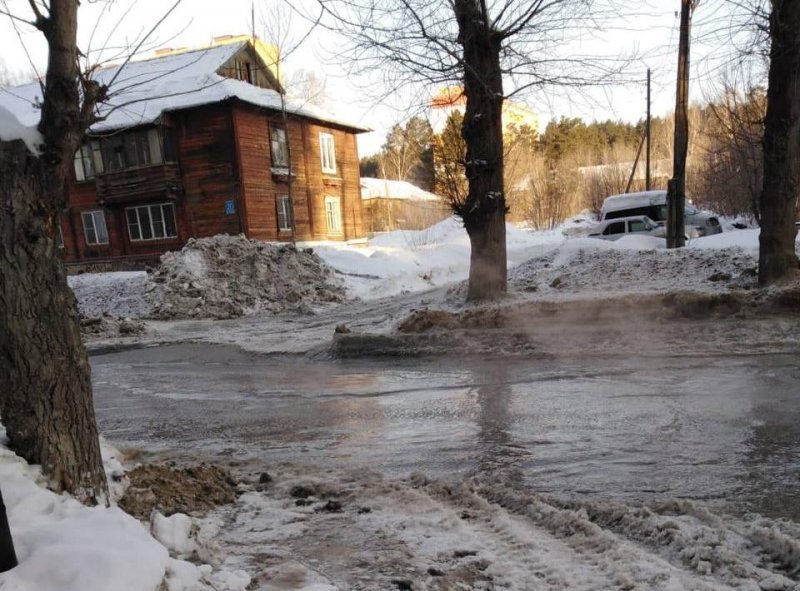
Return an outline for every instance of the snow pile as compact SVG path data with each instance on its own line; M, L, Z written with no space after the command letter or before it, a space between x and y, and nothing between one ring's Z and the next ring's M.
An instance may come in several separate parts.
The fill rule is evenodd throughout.
M509 276L511 290L526 293L526 299L564 299L581 295L591 297L606 297L612 294L634 294L683 290L710 292L754 288L756 284L757 253L739 246L715 247L714 241L722 241L717 237L702 238L689 248L670 250L663 249L663 239L646 236L631 236L612 242L588 238L577 238L569 241L545 255L531 259L514 269Z
M91 337L96 339L103 338L132 337L139 337L148 333L147 325L141 320L126 317L124 318L111 316L106 313L98 317L81 317L80 322L81 333L85 337Z
M368 300L427 290L456 281L462 281L468 277L470 260L470 247L469 238L460 220L454 216L423 230L415 231L397 230L370 239L368 247L356 248L346 245L333 244L316 247L317 252L324 261L344 276L348 292L352 296ZM564 241L560 231L532 232L518 229L510 224L506 224L509 267L516 265L538 254L548 251Z
M4 107L0 105L0 141L7 142L18 140L22 140L30 152L34 154L38 154L41 147L44 143L44 139L38 131L37 128L38 123L30 126L23 125L14 114Z
M38 467L30 466L6 447L5 431L0 430L0 482L19 565L10 571L0 574L0 588L18 591L153 591L160 588L169 591L243 591L249 583L249 577L241 572L216 571L209 565L198 566L171 558L168 549L156 541L141 523L117 507L86 507L66 494L58 495L45 488L45 481ZM123 478L115 451L103 446L103 457L113 498L120 495ZM159 522L159 533L169 540L180 540L183 523L176 520L171 523Z
M277 312L288 310L310 312L319 304L344 301L344 291L335 278L334 271L326 265L309 249L298 249L290 245L276 245L248 239L242 236L219 235L211 238L190 239L181 251L166 253L161 258L161 263L150 278L151 284L148 288L153 317L164 319L197 318L232 318L264 311Z
M147 274L143 271L129 272L88 273L68 277L68 284L76 295L80 314L87 318L98 318L104 316L110 316L124 318L135 318L146 317L150 311L150 307L143 295L147 286Z

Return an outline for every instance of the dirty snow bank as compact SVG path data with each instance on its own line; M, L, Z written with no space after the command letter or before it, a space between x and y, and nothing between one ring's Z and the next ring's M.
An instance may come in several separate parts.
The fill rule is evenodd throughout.
M81 315L88 318L98 318L105 315L123 318L135 318L148 316L151 307L144 297L147 285L147 273L143 271L131 272L86 273L78 275L68 276L68 283L75 294L78 301L78 307Z
M171 558L168 549L155 540L141 523L117 507L86 507L67 494L58 495L45 488L45 481L38 466L30 466L8 449L5 431L0 428L0 482L19 565L10 571L0 574L0 588L18 591L154 591L159 588L168 591L243 591L250 580L244 573L216 571L209 565L199 566ZM103 457L113 499L122 494L124 477L116 451L104 444Z
M509 590L693 589L796 590L800 567L800 525L753 515L738 517L714 512L701 503L672 499L642 507L597 499L568 499L525 492L511 473L456 482L434 481L419 473L402 480L389 480L373 470L355 469L343 473L305 465L282 464L266 478L252 474L235 507L227 507L206 518L193 520L197 547L211 540L219 547L234 546L240 551L229 559L229 566L249 570L258 589L275 589L383 591L387 589L442 590L446 589Z
M149 297L153 305L152 316L163 319L194 318L231 318L265 311L278 312L289 310L312 312L315 306L325 303L344 301L344 292L331 269L310 249L298 249L291 245L277 245L248 239L243 236L218 235L210 238L190 239L181 251L167 253L162 256L160 266L152 273Z
M417 231L398 230L377 236L370 240L367 247L355 248L347 245L328 244L315 248L320 257L344 277L349 295L368 300L427 290L431 288L466 279L469 273L470 251L469 239L461 221L454 216L426 229ZM519 229L506 223L508 261L510 267L553 248L565 240L560 230L533 232Z
M612 294L658 292L688 290L704 292L756 288L757 252L738 246L707 246L704 241L717 241L716 236L698 240L688 248L667 250L663 246L663 239L633 235L614 242L585 238L569 240L544 256L536 257L517 267L509 275L510 290L525 293L527 298L562 298L581 294L588 297L607 297Z

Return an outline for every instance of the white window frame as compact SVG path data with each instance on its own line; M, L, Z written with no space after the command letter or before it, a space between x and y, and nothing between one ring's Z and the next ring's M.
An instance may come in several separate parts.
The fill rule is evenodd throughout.
M273 168L288 168L289 164L288 142L288 138L285 127L279 126L270 126L270 133L271 159Z
M276 200L278 230L281 232L290 232L293 230L292 215L292 208L291 201L288 195L279 195Z
M319 136L321 163L322 173L336 174L337 168L336 168L335 145L333 134L325 132L320 132Z
M143 242L165 240L173 239L178 237L177 228L177 219L174 204L170 203L156 203L129 207L125 208L125 220L128 231L128 237L131 242ZM151 238L142 238L142 222L140 210L148 209L148 215ZM161 211L161 224L163 231L163 235L156 236L156 227L153 219L152 210L158 207ZM166 209L171 207L175 233L171 235L167 233L166 217L164 213ZM136 218L136 226L140 237L135 239L131 230L132 226L129 219L129 212L135 212Z
M107 245L109 242L108 232L104 210L89 210L81 212L81 216L84 232L85 241L88 246ZM101 233L97 231L101 226L104 237L104 241L100 240ZM94 235L94 240L90 240L89 227ZM102 221L98 226L98 219Z
M76 180L80 182L94 179L98 174L102 174L104 170L102 155L99 142L95 139L80 146L76 152L74 158L74 168Z
M60 219L57 225L57 231L54 236L55 245L57 249L61 249L61 250L65 249L62 228Z
M330 235L339 235L343 234L343 225L341 205L341 198L337 196L325 196L324 200L326 221L328 233ZM329 205L335 204L335 209L330 209Z

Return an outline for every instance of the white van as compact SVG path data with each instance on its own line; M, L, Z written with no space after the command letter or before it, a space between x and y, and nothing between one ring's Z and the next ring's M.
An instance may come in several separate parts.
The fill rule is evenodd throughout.
M646 216L660 224L665 224L667 220L667 208L666 201L667 193L664 189L608 196L604 201L600 215L601 221L619 218L642 215ZM697 210L693 205L685 203L685 225L694 227L700 236L712 235L722 232L722 228L717 217L710 213Z

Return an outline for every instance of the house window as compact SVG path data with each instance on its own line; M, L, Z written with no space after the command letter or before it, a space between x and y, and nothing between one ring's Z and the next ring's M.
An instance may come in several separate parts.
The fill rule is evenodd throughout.
M319 133L321 154L322 172L326 173L335 174L336 172L336 166L334 140L334 135L327 133Z
M289 167L289 157L286 133L285 129L278 127L271 127L270 131L271 137L271 145L272 167Z
M292 208L289 196L288 195L278 196L277 201L278 225L279 231L292 231L293 227L292 218Z
M132 131L106 137L101 142L102 159L106 170L110 171L162 163L163 157L159 132L156 128L148 130L142 130Z
M328 234L342 234L341 212L340 197L326 196L325 199L325 208Z
M63 238L63 234L60 221L57 225L57 231L54 236L55 245L57 249L64 249L65 247Z
M103 210L81 212L81 214L86 243L88 245L103 245L108 244L108 234Z
M97 174L101 174L104 170L102 155L99 142L95 140L85 144L75 153L74 162L74 168L77 181L84 181L94 178Z
M126 215L130 241L156 240L177 237L174 207L171 203L149 205L126 208Z

